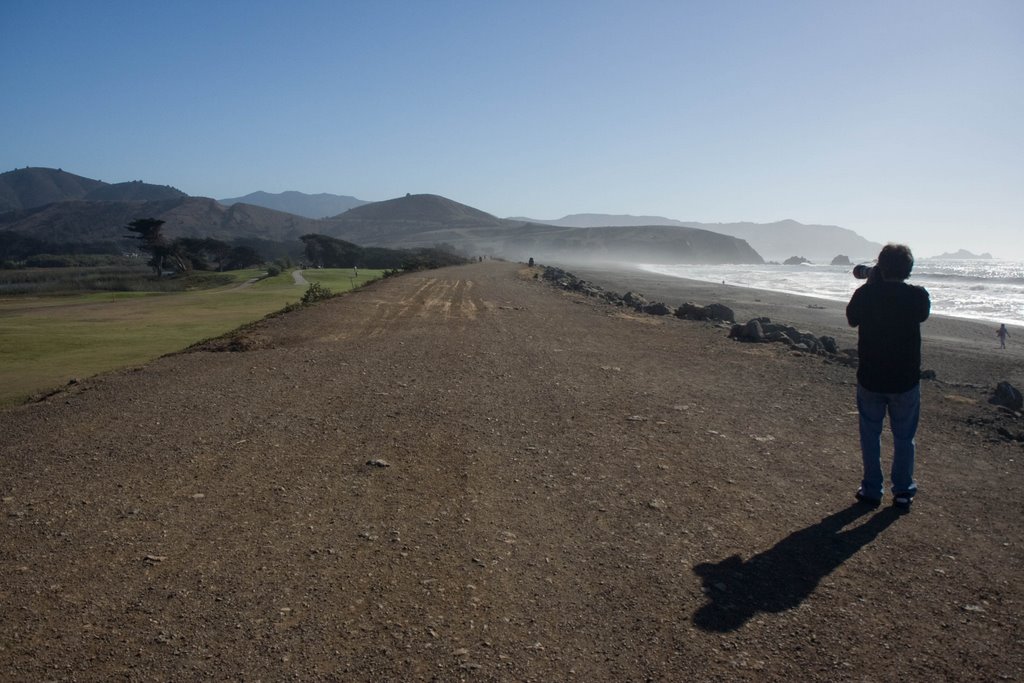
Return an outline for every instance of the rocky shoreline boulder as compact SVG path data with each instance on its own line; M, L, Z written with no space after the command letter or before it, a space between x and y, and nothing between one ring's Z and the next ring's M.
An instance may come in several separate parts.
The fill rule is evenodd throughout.
M625 305L639 311L643 309L643 307L649 305L649 303L643 295L629 291L622 296L622 300Z
M1008 382L1003 381L998 383L994 393L989 400L991 404L1009 409L1015 412L1021 412L1024 408L1024 397L1020 391Z
M808 331L802 331L792 326L772 322L770 318L760 317L741 323L734 324L730 330L729 338L744 342L775 342L782 343L797 351L801 351L817 355L839 356L846 362L856 362L856 357L848 352L841 352L835 338L827 335L817 336Z
M587 282L557 267L545 266L542 274L542 278L561 288L588 296L598 298L613 305L631 308L636 311L654 315L667 315L672 313L672 309L662 302L650 302L641 294L634 292L628 292L622 295L604 289L599 286Z
M665 303L657 302L644 306L641 310L645 313L653 315L667 315L673 312Z
M734 312L729 307L719 303L715 303L704 306L700 306L691 302L686 302L679 306L675 311L674 315L680 319L733 322L735 318Z
M734 323L735 315L731 308L721 303L714 303L702 306L692 302L684 303L674 310L662 302L650 302L641 294L631 291L621 296L580 279L570 273L555 267L544 267L543 278L561 288L598 298L614 305L626 307L646 314L663 316L671 314L680 319L718 323L732 323L728 337L743 342L776 342L785 344L795 351L830 357L834 361L847 365L856 366L856 350L840 350L834 337L828 336L817 336L810 332L799 330L792 326L772 322L770 318L764 317L752 319L744 323Z

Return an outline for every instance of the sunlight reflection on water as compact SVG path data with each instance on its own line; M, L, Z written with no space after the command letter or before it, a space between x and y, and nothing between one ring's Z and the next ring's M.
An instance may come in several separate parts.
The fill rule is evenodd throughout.
M931 297L933 313L989 322L1004 322L1024 326L1024 261L942 261L929 259L918 261L909 282L928 288ZM852 277L851 267L807 264L796 266L774 265L667 265L641 264L641 268L650 272L708 282L725 282L730 285L775 292L796 294L836 301L848 301L852 294L863 282Z

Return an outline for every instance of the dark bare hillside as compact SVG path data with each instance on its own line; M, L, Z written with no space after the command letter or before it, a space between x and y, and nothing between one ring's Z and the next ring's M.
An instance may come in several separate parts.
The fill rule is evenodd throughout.
M438 195L428 194L418 194L367 204L350 210L341 215L334 217L346 223L364 220L374 221L378 220L405 221L427 225L432 224L501 225L503 221L488 213Z
M506 226L506 222L492 215L474 208L437 195L419 194L364 205L352 209L331 219L328 234L357 243L371 245L392 245L398 243L406 244L411 241L422 242L420 236L447 230L499 229Z

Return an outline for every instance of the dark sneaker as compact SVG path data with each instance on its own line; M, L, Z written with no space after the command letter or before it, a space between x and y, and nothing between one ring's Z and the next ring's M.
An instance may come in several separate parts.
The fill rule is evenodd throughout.
M864 494L862 490L858 490L855 495L856 500L860 503L873 507L878 507L881 503L881 499L868 496Z
M905 512L909 512L911 508L913 497L905 494L895 495L893 502L893 506L898 509Z

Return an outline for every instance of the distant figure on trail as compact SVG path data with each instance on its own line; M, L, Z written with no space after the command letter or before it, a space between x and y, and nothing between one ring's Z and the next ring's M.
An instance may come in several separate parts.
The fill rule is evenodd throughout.
M995 335L999 338L1000 344L1000 348L1005 350L1006 346L1006 338L1010 336L1005 324L1001 324Z
M354 278L358 278L358 268L355 266L353 266L353 276Z
M914 479L915 436L920 414L921 323L928 318L930 311L930 296L925 288L907 284L914 262L910 248L904 245L888 244L882 250L867 282L855 291L846 309L848 324L858 328L857 404L859 415L859 428L863 465L863 479L855 497L862 503L878 506L883 496L880 437L887 411L894 443L891 483L894 506L908 512L918 487Z

